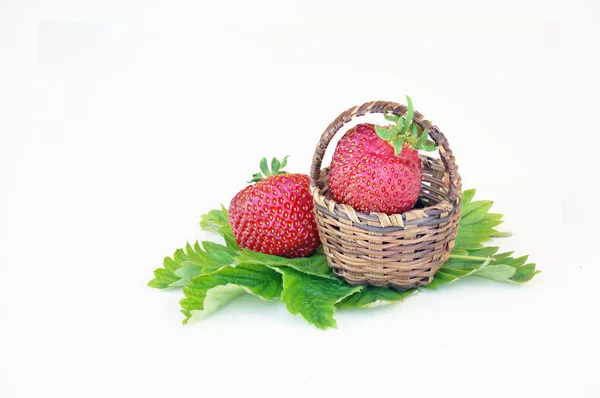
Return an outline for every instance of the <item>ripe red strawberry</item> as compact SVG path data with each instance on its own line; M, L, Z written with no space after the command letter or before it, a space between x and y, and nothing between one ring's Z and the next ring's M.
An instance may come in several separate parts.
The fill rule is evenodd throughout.
M305 174L289 174L280 170L286 165L286 157L280 163L277 159L273 159L270 171L267 166L267 162L264 158L261 162L261 169L265 177L260 173L255 174L250 182L257 182L240 191L232 200L229 209L229 219L235 239L240 246L254 251L291 258L309 256L318 248L320 242L313 213L313 203L309 188L310 178Z
M411 121L414 113L411 99L407 96L408 110L406 117L399 117L395 115L385 115L386 119L397 123L384 128L368 124L361 124L349 130L339 141L332 159L329 178L329 187L331 196L336 202L347 204L364 213L381 212L388 214L402 213L413 208L419 196L422 176L422 165L418 155L418 150L435 150L435 144L428 140L428 134Z

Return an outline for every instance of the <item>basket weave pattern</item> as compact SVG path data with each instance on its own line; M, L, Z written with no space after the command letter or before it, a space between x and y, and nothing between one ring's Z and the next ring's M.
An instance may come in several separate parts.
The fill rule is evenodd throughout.
M419 202L424 206L399 214L387 215L383 213L362 214L349 205L337 203L330 198L328 187L329 168L321 169L321 164L328 145L334 136L343 126L354 118L370 113L391 113L401 116L406 114L406 106L392 102L376 101L352 108L339 115L327 128L322 135L314 154L311 170L311 188L319 233L329 265L337 275L352 285L369 285L394 288L402 290L427 285L432 281L434 275L448 258L456 236L460 215L461 181L453 154L444 135L418 112L414 113L413 121L429 133L430 137L438 146L440 159L422 156L423 176Z

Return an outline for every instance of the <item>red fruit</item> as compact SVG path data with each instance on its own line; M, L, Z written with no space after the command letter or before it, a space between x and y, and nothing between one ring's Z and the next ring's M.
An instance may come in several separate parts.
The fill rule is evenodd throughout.
M309 188L309 176L302 174L284 174L280 170L279 162L274 163L273 172L267 171L265 178L243 189L233 198L229 207L229 219L236 241L241 247L268 254L283 256L289 258L310 256L318 247L320 242L313 213L313 203ZM258 173L252 181L258 180Z
M427 134L412 123L412 104L409 99L409 111L406 118L387 115L386 119L395 121L397 125L384 128L370 124L361 124L349 130L339 141L332 159L329 178L329 187L331 196L336 202L350 205L362 213L381 212L388 214L402 213L413 208L419 196L422 177L422 165L418 155L418 149L435 150L435 144L427 139Z
M422 166L417 151L404 146L398 157L394 153L394 148L376 135L373 124L361 124L348 131L338 143L332 160L329 178L329 188L333 199L339 203L349 204L357 210L364 213L381 212L388 214L400 213L412 209L419 196L422 174Z

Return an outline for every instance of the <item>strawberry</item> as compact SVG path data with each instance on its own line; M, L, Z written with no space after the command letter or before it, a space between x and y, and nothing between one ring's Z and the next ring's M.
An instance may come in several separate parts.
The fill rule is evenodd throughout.
M267 162L264 157L261 162L262 173L254 174L251 181L256 183L241 190L232 200L229 207L229 219L236 242L242 247L259 252L291 258L309 256L318 248L320 242L313 213L313 203L309 188L310 178L304 174L289 174L281 169L287 164L287 157L280 162L274 158L271 163L271 170L268 169Z
M411 121L414 113L411 99L407 95L408 111L405 117L389 114L384 115L386 119L395 123L385 128L371 124L360 124L349 130L338 142L331 163L329 179L329 189L332 197L336 202L350 205L362 213L381 212L388 214L402 213L413 208L419 196L422 176L422 165L418 155L418 149L429 151L436 150L435 144L428 139L428 133Z

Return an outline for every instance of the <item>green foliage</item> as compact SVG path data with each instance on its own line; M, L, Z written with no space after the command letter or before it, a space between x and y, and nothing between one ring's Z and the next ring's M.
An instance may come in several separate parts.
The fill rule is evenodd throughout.
M205 214L201 216L200 226L202 230L213 232L215 232L224 237L229 236L233 239L233 235L229 221L229 217L227 209L222 205L220 210L212 210Z
M403 291L399 291L387 288L368 286L360 291L345 298L336 305L337 309L350 308L366 308L381 303L386 303L390 304L403 299L417 293L417 289L411 289Z
M188 321L192 315L192 311L201 311L205 309L204 304L209 290L217 287L231 285L242 287L252 294L266 300L271 300L280 296L282 289L282 276L276 271L266 267L252 264L238 264L236 267L226 266L211 273L198 276L192 280L189 284L184 287L183 292L186 298L180 301L182 312L185 316L184 323Z
M411 98L406 95L407 103L407 112L405 116L400 116L393 114L384 114L385 119L393 123L385 127L377 126L374 127L377 135L384 140L389 142L393 146L396 156L400 153L405 144L412 148L417 150L432 151L436 150L437 148L434 142L428 139L428 132L420 128L417 124L413 123L414 109Z
M271 164L271 169L269 169L267 159L263 157L260 162L260 168L261 172L253 174L252 179L247 183L252 183L256 182L261 181L266 178L271 176L283 174L287 174L288 173L282 169L287 165L287 160L288 156L286 156L280 161L275 158L272 159Z
M193 247L188 243L185 249L177 249L172 258L166 257L163 262L163 268L156 269L154 272L155 278L147 284L151 287L162 289L173 287L181 287L189 283L191 279L203 273L209 273L227 265L231 265L234 261L237 252L225 246L209 241L204 241L201 248L197 241Z
M276 267L283 274L283 290L281 299L290 313L294 315L300 314L306 320L320 329L325 329L331 327L336 327L336 322L334 318L335 308L335 304L348 296L360 291L363 287L354 287L340 281L308 274L289 267Z
M240 250L235 260L236 262L262 265L270 267L289 267L307 274L337 280L337 277L333 274L332 270L328 265L321 246L312 256L301 258L290 259L278 256L260 253L245 249Z
M336 309L355 308L366 308L382 303L393 303L417 293L418 289L402 291L376 287L349 286L336 277L328 265L322 247L309 257L292 259L259 253L239 248L233 236L228 220L227 210L222 205L220 210L213 210L202 216L201 227L205 230L219 233L225 240L226 245L209 242L196 243L177 250L172 257L164 258L163 267L154 271L155 278L149 282L149 286L162 289L182 286L185 297L181 302L182 311L185 316L184 324L193 314L195 318L206 317L246 292L266 300L280 298L290 313L299 314L310 323L321 329L337 326L334 317ZM539 272L526 256L515 258L512 252L498 253L499 247L483 245L495 238L509 236L495 228L502 223L502 215L489 212L493 203L489 201L473 201L475 190L468 190L463 193L460 225L455 244L448 259L427 288L435 289L468 276L474 276L507 283L523 283L530 280ZM271 169L285 166L285 159L281 162L271 162ZM388 120L396 120L393 115L386 115ZM414 134L414 128L408 126L407 130Z

